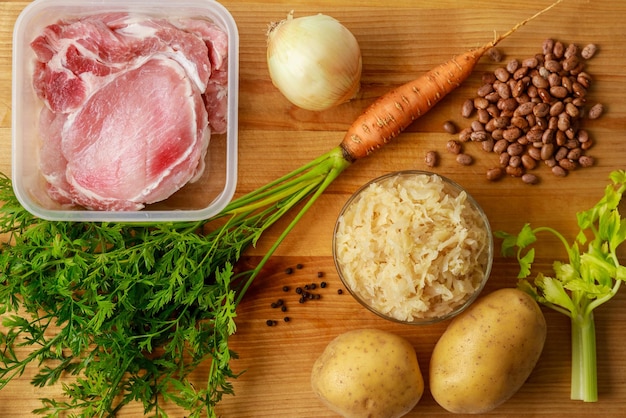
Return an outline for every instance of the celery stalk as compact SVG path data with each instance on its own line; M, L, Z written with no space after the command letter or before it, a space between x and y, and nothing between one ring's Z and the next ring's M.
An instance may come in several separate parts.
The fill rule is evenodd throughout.
M626 267L621 265L617 255L617 249L626 239L626 219L622 219L619 210L619 205L626 188L626 170L616 170L609 175L613 183L608 185L601 200L590 209L577 214L577 220L580 230L574 242L570 245L563 235L550 227L531 228L530 224L525 224L518 234L514 235L501 231L496 232L496 236L503 239L502 252L504 256L516 255L520 267L518 287L531 295L542 304L571 318L571 399L595 403L598 399L596 343L595 325L593 310L613 297L617 292L622 282L626 280ZM535 249L531 247L537 240L537 233L549 233L557 237L566 249L569 258L568 263L557 261L553 263L554 277L538 273L534 280L528 280L535 257Z
M571 379L571 400L581 400L585 402L595 402L598 400L597 379L596 343L595 326L593 311L586 315L577 315L571 318L571 330L572 334L571 343L572 350Z

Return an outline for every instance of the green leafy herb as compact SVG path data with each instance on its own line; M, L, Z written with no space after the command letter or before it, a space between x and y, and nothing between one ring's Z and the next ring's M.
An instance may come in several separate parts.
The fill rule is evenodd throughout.
M580 230L571 246L560 232L548 227L533 228L528 224L524 225L521 231L515 236L504 232L497 232L496 236L502 238L502 253L507 256L516 255L520 268L518 287L529 293L539 302L570 317L572 334L572 359L571 398L588 402L597 402L596 336L593 310L610 299L618 292L622 282L626 279L626 267L621 265L616 250L626 239L626 219L620 218L619 205L626 187L626 170L616 170L609 175L612 183L606 187L604 197L592 208L577 214L577 220ZM546 276L539 273L532 282L526 279L530 275L535 255L534 248L528 248L537 241L537 233L549 232L561 241L567 251L569 262L554 261L553 265L554 277Z
M231 359L238 357L228 346L228 339L236 330L236 308L251 283L275 249L322 192L350 163L337 147L303 167L249 194L235 200L212 219L195 222L138 224L57 222L38 219L25 210L14 195L10 179L0 173L0 233L5 238L0 248L0 312L3 321L0 336L0 389L22 374L29 363L37 363L39 368L32 381L35 386L55 385L62 377L71 376L68 382L63 381L64 399L44 399L36 413L51 417L65 416L102 417L114 416L128 403L141 402L145 413L166 418L164 403L173 403L187 410L190 417L205 415L215 418L214 406L226 395L234 393L231 380L238 376L231 367ZM237 272L236 265L243 251L258 240L265 231L292 208L306 199L302 207L254 270ZM202 363L208 363L209 375L205 386L196 387L188 379L189 373ZM17 354L27 351L26 358Z

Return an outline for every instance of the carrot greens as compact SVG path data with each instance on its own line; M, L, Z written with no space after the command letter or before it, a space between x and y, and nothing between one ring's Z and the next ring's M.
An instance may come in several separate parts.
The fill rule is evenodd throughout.
M594 402L598 400L596 358L596 343L594 313L595 309L615 296L626 277L626 266L620 264L617 249L626 239L626 219L621 218L619 208L622 196L626 189L626 170L617 170L610 174L611 184L606 187L604 197L591 209L577 213L577 220L580 230L571 245L561 233L550 227L533 227L529 224L525 224L516 236L499 230L495 235L503 239L502 250L504 255L517 257L520 267L518 287L531 295L540 303L568 316L571 321L571 346L572 350L571 399ZM529 278L535 258L535 249L531 246L537 241L539 233L549 233L557 237L566 249L569 262L555 261L553 265L554 277L538 273L532 282Z
M57 222L38 219L25 210L14 195L10 178L0 174L0 232L5 238L0 249L0 311L3 329L0 333L0 390L22 373L30 363L38 363L39 369L31 381L35 387L54 385L62 376L75 376L71 383L63 383L65 399L42 399L42 407L33 412L53 417L69 413L87 417L113 417L128 403L141 401L145 413L165 418L164 402L175 404L188 411L188 416L216 416L214 408L224 395L233 393L231 379L238 377L231 367L231 359L238 357L228 346L228 337L236 331L236 308L250 285L272 253L322 192L350 164L338 147L302 167L233 202L212 219L194 222L139 224ZM235 265L245 248L256 243L264 231L295 206L305 200L304 205L264 257L253 270L235 271ZM195 387L188 375L203 362L210 362L206 387Z

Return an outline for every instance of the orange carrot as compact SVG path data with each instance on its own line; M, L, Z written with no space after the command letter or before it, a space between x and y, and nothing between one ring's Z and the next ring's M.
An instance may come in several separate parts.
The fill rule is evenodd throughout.
M470 76L481 57L490 49L516 31L522 26L559 4L562 0L558 0L539 12L514 26L511 30L482 46L475 48L436 67L420 77L396 88L380 97L365 110L352 124L340 145L347 160L352 161L365 157L397 136L415 120L429 111L444 97L458 87Z

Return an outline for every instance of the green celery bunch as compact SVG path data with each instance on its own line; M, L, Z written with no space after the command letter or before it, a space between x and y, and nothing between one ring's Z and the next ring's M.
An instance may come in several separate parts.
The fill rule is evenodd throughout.
M550 227L533 228L527 223L516 236L499 230L495 235L502 239L502 253L506 256L516 256L520 266L518 287L531 295L540 303L571 318L571 342L572 352L571 399L594 402L598 400L594 309L611 299L618 291L622 283L626 278L626 267L620 264L617 252L618 247L626 240L626 219L621 218L619 208L622 196L626 188L626 170L616 170L609 175L613 183L606 186L604 197L591 209L577 213L577 220L580 231L570 245L562 234ZM569 262L554 261L553 266L554 278L538 273L533 281L528 280L535 257L535 249L530 246L537 241L537 234L544 232L551 233L561 241L567 251Z

